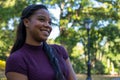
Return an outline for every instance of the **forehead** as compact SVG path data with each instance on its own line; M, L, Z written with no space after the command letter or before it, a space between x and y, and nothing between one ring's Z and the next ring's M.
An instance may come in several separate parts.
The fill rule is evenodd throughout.
M44 9L40 9L36 11L35 11L33 15L40 16L42 16L50 18L50 15L48 10Z

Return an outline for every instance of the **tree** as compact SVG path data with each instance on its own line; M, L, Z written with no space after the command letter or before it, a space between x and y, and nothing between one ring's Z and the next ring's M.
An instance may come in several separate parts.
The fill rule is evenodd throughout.
M5 1L0 1L0 12L1 10L0 15L0 50L1 56L0 54L0 59L5 60L7 57L9 53L11 46L12 45L14 40L13 40L15 36L15 33L18 20L19 17L23 8L24 7L28 4L24 1L26 0L11 0L13 1L9 0L3 0ZM13 23L11 27L10 26L9 22L11 21L9 20L13 21Z
M61 11L60 16L60 21L59 25L60 29L61 32L59 37L56 40L60 42L62 45L66 46L67 49L70 54L72 53L72 49L75 45L79 41L86 47L87 42L86 32L85 31L84 26L82 23L82 22L84 19L85 18L90 18L93 20L93 24L91 30L91 44L90 42L91 48L91 58L93 62L98 62L97 54L101 54L102 52L102 56L104 56L108 57L107 53L104 51L106 47L102 48L101 47L101 43L106 41L110 46L117 43L115 41L111 43L111 41L118 39L120 38L119 35L118 31L119 31L119 26L115 26L118 22L120 18L119 11L120 13L119 6L120 1L103 1L99 0L99 4L101 4L101 6L95 7L94 3L88 0L87 1L83 0L79 0L73 1L75 0L70 0L68 1L60 1L62 2L56 1ZM114 48L116 47L114 46L119 47L120 45L118 44L111 47L113 49L108 48L109 52L108 53L114 53L114 51L116 51L115 53L119 53L119 49L118 48ZM85 49L84 47L85 54L86 52L86 48ZM71 31L73 33L68 33ZM106 34L106 30L107 32L109 34ZM103 39L106 37L108 39ZM103 46L106 45L105 43ZM108 25L105 24L108 23ZM88 56L86 54L84 55ZM118 33L118 34L114 34L117 33ZM77 31L77 35L76 32ZM72 60L74 60L73 58ZM101 66L103 66L102 64ZM54 3L54 0L53 1ZM70 25L72 26L69 26ZM76 29L77 27L77 30ZM102 33L104 34L101 34ZM114 35L111 35L112 34Z

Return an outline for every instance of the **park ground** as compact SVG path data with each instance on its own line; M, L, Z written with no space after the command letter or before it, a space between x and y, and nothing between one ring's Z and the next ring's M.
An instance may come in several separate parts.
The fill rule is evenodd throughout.
M120 75L92 75L91 78L92 76L92 80L120 80ZM76 75L78 79L79 80L86 80L86 75L84 74L78 74ZM4 71L0 71L0 80L6 80L4 73Z

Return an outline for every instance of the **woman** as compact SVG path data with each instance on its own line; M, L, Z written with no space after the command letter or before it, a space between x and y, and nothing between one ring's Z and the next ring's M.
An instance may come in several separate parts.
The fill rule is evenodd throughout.
M51 20L49 12L45 5L30 5L23 10L20 23L19 23L17 31L17 35L16 40L13 47L11 51L11 55L9 57L6 62L6 70L5 75L6 73L7 80L76 80L76 77L72 67L67 53L63 47L58 45L48 45L46 42L47 39L50 34L51 30L52 30L51 25Z

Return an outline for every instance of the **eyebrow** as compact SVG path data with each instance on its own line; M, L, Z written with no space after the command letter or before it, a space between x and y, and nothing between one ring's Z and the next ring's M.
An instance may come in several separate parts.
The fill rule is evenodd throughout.
M38 17L41 17L46 18L46 17L42 15L38 15Z
M42 15L38 15L38 17L46 18L46 17ZM51 21L51 18L48 19Z

